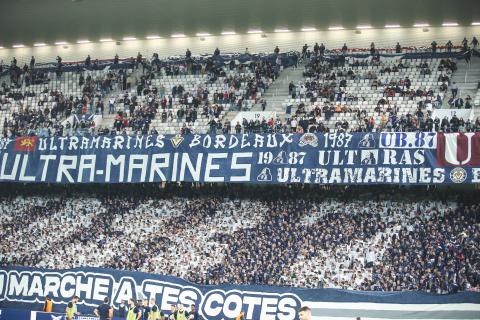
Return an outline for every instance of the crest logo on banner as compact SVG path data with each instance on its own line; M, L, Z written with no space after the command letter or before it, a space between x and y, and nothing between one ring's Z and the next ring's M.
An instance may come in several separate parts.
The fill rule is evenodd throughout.
M305 147L303 146L309 145L313 147L317 147L318 145L318 139L316 135L312 133L306 133L300 138L299 145L301 147Z
M269 168L264 168L261 172L257 177L257 181L265 182L269 182L272 181L273 178L271 172Z
M174 148L178 148L178 147L184 140L184 138L180 135L178 134L170 139L172 143L172 145Z
M361 164L364 165L376 165L378 161L377 162L378 156L378 150L362 150L361 153Z
M450 177L451 181L458 184L459 183L463 183L466 179L467 178L467 174L466 170L460 167L455 167L450 173Z
M359 141L358 146L360 148L374 148L376 144L376 142L373 134L372 133L368 133L363 136L363 138Z
M36 146L38 139L38 137L34 136L36 137L20 137L16 139L15 144L15 148L14 146L15 151L26 151L30 152L35 151Z

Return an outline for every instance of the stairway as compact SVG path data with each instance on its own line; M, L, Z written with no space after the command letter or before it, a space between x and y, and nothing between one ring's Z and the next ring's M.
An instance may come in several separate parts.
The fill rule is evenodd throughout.
M459 90L459 96L464 98L469 94L473 99L477 92L478 85L480 81L480 58L476 57L472 57L471 63L467 64L464 60L457 62L457 69L452 76L451 83L455 82L458 86ZM449 87L448 94L451 92Z
M279 117L280 116L282 120L285 116L285 108L283 104L289 97L288 87L291 80L296 85L303 79L304 65L299 63L297 68L291 68L285 69L270 87L266 93L262 98L267 102L266 110L271 111L275 111ZM261 111L261 104L256 104L252 109L252 111Z
M103 99L105 106L105 110L102 119L101 123L99 123L99 127L112 129L115 118L118 114L117 111L119 111L117 102L115 105L116 111L112 114L108 114L109 106L108 102L111 97L118 98L124 91L121 90L119 85L119 88L115 89L105 96ZM130 76L137 79L137 81L133 80L133 83L139 82L142 75L141 68L135 69L130 73ZM134 84L132 87L137 88ZM121 109L123 112L123 107ZM136 95L136 89L135 92Z
M285 115L285 109L282 105L288 97L288 86L290 81L293 81L296 85L303 77L304 65L299 63L297 68L290 67L283 70L278 78L271 84L262 97L267 102L266 111L275 111L278 116L283 120ZM233 120L238 113L238 111L228 111L224 118L224 122ZM257 103L252 107L250 111L261 111L261 103Z
M112 128L113 128L114 121L117 114L117 110L112 114L108 114L109 108L109 100L112 96L113 97L117 98L120 94L123 91L116 89L111 92L103 97L104 104L105 108L104 109L104 113L102 117L101 122L99 122L98 127L111 129ZM119 104L115 103L115 108L117 108Z

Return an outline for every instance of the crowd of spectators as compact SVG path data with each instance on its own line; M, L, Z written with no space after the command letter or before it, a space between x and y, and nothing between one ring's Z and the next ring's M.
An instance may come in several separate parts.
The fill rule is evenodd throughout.
M4 121L3 137L13 137L19 135L46 137L53 136L88 135L114 135L159 134L155 127L151 127L151 117L127 117L120 111L116 116L112 128L97 126L93 120L81 118L72 125L69 121L64 124L46 120L41 112L24 112L19 114L14 114L14 121ZM364 117L364 125L352 126L346 121L336 121L335 126L335 131L340 132L414 132L421 131L450 133L455 132L480 132L480 116L473 121L469 119L465 120L454 115L450 118L429 118L419 124L416 116L409 113L398 118L395 114L382 113L379 121L373 117ZM252 133L264 134L273 133L327 133L333 130L325 123L321 121L312 122L311 115L295 116L282 121L279 117L266 119L248 120L244 119L241 123L232 124L228 121L223 122L213 119L209 121L210 129L208 133L215 134L229 134ZM204 132L196 132L191 123L184 122L178 134L185 135ZM356 109L359 118L365 113ZM172 113L168 112L168 118L172 117ZM126 131L130 127L134 131ZM16 128L20 126L21 130Z
M289 97L303 100L296 105L296 110L292 110L293 104L287 105L286 112L289 117L286 127L289 132L323 132L332 130L358 132L385 131L400 131L471 132L480 130L480 119L472 120L459 117L455 115L449 118L440 118L433 115L434 110L442 107L443 100L453 108L473 109L473 102L470 96L463 98L458 95L458 86L450 80L457 67L457 62L448 58L438 59L437 63L430 64L427 60L418 61L405 59L397 60L395 58L378 56L374 50L369 58L357 58L338 56L333 59L324 57L325 46L316 44L313 54L306 55L310 58L303 73L305 79L297 84L290 82L288 86ZM438 87L419 86L417 82L424 80L439 83ZM416 72L420 78L412 79L400 73L405 71ZM430 79L434 68L439 78ZM382 96L377 100L373 100L371 93ZM449 86L452 94L446 97ZM364 107L376 103L375 107ZM303 53L309 47L303 46ZM365 82L370 90L366 91ZM411 109L412 102L416 108ZM337 115L336 120L330 120Z
M104 72L100 75L94 76L88 71L81 69L66 73L49 71L45 69L37 68L34 57L31 58L30 66L25 65L23 69L16 68L16 59L13 59L10 71L10 82L3 80L0 90L0 110L9 110L10 116L3 118L3 136L34 135L46 136L81 133L91 126L91 122L87 125L83 122L71 121L67 123L63 121L72 115L81 115L103 114L105 105L103 100L107 94L116 89L124 74L124 70L115 71L109 70ZM75 90L71 81L77 78L79 91ZM61 58L57 57L57 65L62 65Z
M215 63L214 57L199 61L192 60L190 51L184 63L160 61L158 55L154 54L151 59L146 59L139 53L136 59L125 67L133 66L134 70L116 68L96 77L91 76L90 70L98 70L98 61L92 62L89 55L85 61L84 65L74 70L63 71L64 65L61 57L57 57L56 73L37 68L33 57L29 67L22 69L18 68L16 58L11 62L9 85L4 80L0 93L3 98L0 102L0 108L10 108L18 106L10 119L4 119L3 136L44 134L53 135L71 131L62 130L66 124L63 120L73 114L105 114L108 104L108 114L116 114L114 123L105 123L100 127L89 127L89 130L76 130L77 123L69 123L74 133L111 134L127 132L136 133L149 133L151 121L157 116L163 122L184 122L189 129L187 133L193 131L192 126L200 115L207 117L213 131L219 121L219 116L227 104L232 109L242 110L246 101L256 102L258 93L263 93L280 73L282 62L276 63L266 59L255 59L242 64L233 59L226 65ZM204 82L196 85L187 91L182 84L175 85L168 92L161 81L159 86L155 85L155 79L166 76L184 76L187 75L203 76ZM48 90L48 84L53 81L64 83L70 74L75 74L82 92L80 97L56 90ZM45 84L45 89L40 95L28 89L30 84ZM23 100L27 97L38 97L38 105L33 107ZM208 84L219 83L224 90L208 91ZM43 101L48 101L54 101L54 108L43 107ZM110 96L107 100L107 95L116 90L119 94ZM119 63L117 55L114 60L114 66Z
M471 96L460 97L456 84L451 82L452 73L457 69L456 61L446 58L441 60L436 71L425 60L417 65L407 59L396 63L379 55L380 50L372 43L369 50L371 57L364 59L351 59L343 55L349 50L345 44L340 51L316 43L311 52L306 44L302 49L301 57L309 59L303 75L309 79L298 84L289 83L289 94L293 97L305 98L311 103L323 99L329 100L322 106L317 105L312 110L302 102L297 108L292 119L266 119L257 123L222 123L221 115L228 105L231 110L242 110L248 101L261 102L264 109L266 104L257 93L264 93L279 75L283 64L282 60L259 59L243 63L231 59L228 63L218 63L219 49L207 58L194 59L188 49L184 58L176 61L163 61L155 53L149 60L139 52L136 58L124 59L125 65L120 63L118 55L113 59L113 67L98 76L92 76L91 71L103 69L100 62L88 57L74 69L63 70L70 63L64 63L61 57L57 57L56 70L52 72L37 66L34 56L22 69L14 57L9 69L9 84L2 82L0 108L11 108L13 103L18 106L9 118L3 119L3 136L34 135L95 134L135 134L156 133L158 128L151 125L153 119L158 118L163 123L183 123L179 133L188 134L198 130L194 124L200 116L208 119L209 133L260 132L323 132L334 129L348 131L377 131L381 130L404 131L471 131L478 130L477 122L464 119L436 119L431 117L432 110L446 104L453 108L474 108ZM409 68L416 68L424 76L429 76L435 71L441 72L437 80L442 83L437 89L424 87L412 89L409 77L394 78L384 81L380 78ZM349 80L358 81L367 80L372 88L378 89L385 96L377 101L376 116L373 117L360 107L354 107L351 103L365 102L367 97L347 84ZM165 76L181 76L185 75L206 76L205 81L187 90L181 83L168 89L162 84L154 81ZM80 96L46 88L53 81L62 81L66 73L78 74L78 85L82 88ZM68 122L63 121L72 114L106 114L108 104L108 114L116 114L113 123L105 123L97 127L95 122ZM416 111L405 112L388 99L394 96L412 100L421 97ZM449 52L454 48L468 51L479 46L475 37L470 43L465 38L457 48L450 41L444 46ZM334 115L353 114L353 121L328 122ZM46 86L45 92L37 93L27 88L34 84ZM28 97L36 97L37 107L19 102ZM222 90L208 91L208 85L215 83L224 86ZM396 43L395 52L400 53L407 49ZM334 58L325 59L325 53L334 53ZM43 107L44 101L55 102L48 107ZM434 52L439 46L435 43L430 46ZM277 46L273 53L278 56L279 50ZM113 96L107 97L111 92L119 92ZM451 88L451 95L444 97Z
M233 125L229 121L222 124L217 124L215 133L221 133L225 134L230 133L297 133L301 134L306 133L326 133L334 131L341 132L416 132L421 131L450 133L453 132L480 132L480 116L473 121L469 119L466 120L455 115L450 118L430 117L419 122L418 118L422 111L417 111L415 115L408 113L403 115L397 116L397 112L391 111L383 112L380 117L367 116L365 111L361 111L357 108L350 109L358 119L363 118L363 123L357 126L353 126L347 121L336 121L334 129L330 128L326 122L314 120L312 119L321 114L322 110L317 107L308 113L300 115L296 115L283 121L279 117L266 119L265 118L254 120L244 120ZM332 115L338 113L331 110Z
M251 63L237 63L233 60L226 66L217 65L210 59L204 62L196 62L188 59L185 65L164 65L155 62L157 58L153 57L151 61L145 60L142 65L144 70L137 87L137 94L149 107L155 109L162 122L184 122L189 129L200 115L208 119L211 133L220 128L220 115L228 104L230 110L241 110L248 99L256 103L258 99L256 94L265 92L270 84L278 77L280 70L279 66L266 60L258 60ZM183 84L174 85L169 93L161 82L159 86L154 85L154 79L166 75L185 75L183 74L206 75L204 82L193 86L190 90L185 89ZM224 88L211 93L207 86L215 83ZM129 104L130 116L135 109L136 104ZM183 134L193 130L182 130Z
M480 221L478 200L466 193L420 188L416 189L297 186L281 186L275 187L166 185L164 189L153 188L150 184L107 189L71 190L65 187L31 188L26 193L21 187L4 189L0 202L0 265L19 265L59 269L87 266L143 271L176 276L201 284L265 284L282 286L335 288L385 291L421 290L440 294L480 289Z
M221 112L225 110L227 104L240 111L245 100L257 101L257 92L264 92L279 74L279 70L276 66L265 60L259 60L253 63L245 64L230 63L226 68L214 66L209 59L206 63L189 62L185 65L162 65L152 62L146 61L142 64L144 71L136 85L137 89L137 96L127 93L123 93L113 101L109 101L109 105L123 104L123 111L116 116L114 128L117 133L128 127L135 133L145 133L149 131L149 125L155 116L158 116L162 123L174 121L185 124L184 128L188 128L180 133L184 134L192 132L191 126L200 115L208 119L211 132L217 130ZM204 83L194 85L191 90L186 90L182 84L174 85L169 93L161 82L159 86L154 85L154 79L166 75L186 75L184 74L207 75ZM225 88L223 92L217 90L212 93L208 90L208 84L218 83ZM116 108L109 107L109 113ZM234 72L227 75L226 71ZM219 76L224 80L218 80Z

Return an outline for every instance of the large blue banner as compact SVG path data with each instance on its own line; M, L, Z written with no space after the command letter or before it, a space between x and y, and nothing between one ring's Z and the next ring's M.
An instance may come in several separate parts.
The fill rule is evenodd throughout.
M423 184L480 183L480 133L450 133L444 134L428 132L408 133L385 133L266 134L208 135L170 135L108 136L88 137L82 136L60 137L24 137L0 140L0 181L64 183L128 183L176 181L242 183L304 183L327 184Z
M13 309L9 308L3 309L0 308L0 320L67 320L65 313L53 313L49 312L33 311L22 309ZM98 320L99 318L95 316L91 315L79 315L74 317L75 320ZM114 317L112 320L124 320L125 318Z
M420 292L366 292L331 289L304 289L284 287L224 285L211 286L197 285L174 277L143 273L94 268L87 268L64 270L52 270L18 267L0 268L0 309L18 309L41 310L45 295L51 296L54 306L54 312L64 312L66 304L77 294L80 298L78 309L81 314L92 314L94 308L103 302L104 297L109 297L117 317L119 304L131 298L138 299L155 299L157 305L165 315L169 315L171 305L183 304L189 310L191 305L195 305L201 319L208 320L233 319L243 310L247 320L296 320L300 306L310 306L314 316L332 318L348 318L365 317L389 319L477 319L480 312L480 292L468 292L446 295L439 295ZM42 315L38 315L37 319L44 319ZM382 317L376 316L379 312Z

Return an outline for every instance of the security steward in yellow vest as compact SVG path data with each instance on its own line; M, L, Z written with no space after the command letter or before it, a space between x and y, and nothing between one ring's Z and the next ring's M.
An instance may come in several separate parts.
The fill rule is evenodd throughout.
M78 296L74 296L72 300L67 304L66 311L66 320L73 320L74 316L78 315L81 313L77 312L77 308L76 304L77 304L80 298Z
M151 298L153 299L150 299L150 309L148 317L148 320L163 320L163 315L158 307L155 302L155 299Z
M128 311L126 320L140 320L141 316L141 314L140 310L137 306L134 299L130 297L129 302L129 311Z
M174 313L174 320L188 320L189 313L185 310L183 305L182 304L178 304L177 309Z

